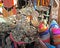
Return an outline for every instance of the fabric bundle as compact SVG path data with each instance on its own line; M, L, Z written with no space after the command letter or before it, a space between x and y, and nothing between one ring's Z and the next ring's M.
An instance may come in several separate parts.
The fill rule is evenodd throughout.
M38 30L40 37L44 43L50 43L50 36L48 28L44 23L40 23L38 27Z
M44 43L50 43L50 35L48 30L43 33L40 33L40 37Z
M52 20L50 25L49 32L50 30L51 40L53 43L51 44L58 45L60 43L59 39L60 41L59 37L60 39L60 31L58 23L54 20Z
M56 45L60 44L60 28L53 28L52 30L53 36L53 40L55 45Z

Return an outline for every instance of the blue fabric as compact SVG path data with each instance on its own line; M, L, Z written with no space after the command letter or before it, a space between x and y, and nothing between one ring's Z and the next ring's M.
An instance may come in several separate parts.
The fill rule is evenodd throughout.
M49 33L49 30L48 30L44 32L39 34L40 36L45 35Z
M14 48L14 44L13 41L11 45L12 47L13 48Z
M57 24L58 25L56 21L54 20L53 19L50 25Z
M59 27L58 23L54 20L53 20L50 25L50 29L52 27L60 28Z
M48 48L57 48L55 46L48 44L50 43L45 43Z
M59 26L55 24L54 24L49 27L51 28L59 28Z
M50 29L53 28L59 28L59 27L58 23L54 20L53 19L50 25L49 30L50 34L52 34Z

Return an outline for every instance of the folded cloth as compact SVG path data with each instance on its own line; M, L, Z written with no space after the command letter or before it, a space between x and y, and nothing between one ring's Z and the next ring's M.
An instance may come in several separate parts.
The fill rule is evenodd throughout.
M50 43L50 34L48 33L44 35L41 35L40 38L41 38L43 42Z
M60 44L60 28L52 28L53 40L55 45L56 45Z
M48 32L48 34L40 36L43 40L44 39L50 38L50 34Z
M60 44L60 39L54 39L53 42L54 40L54 45L56 45Z
M56 45L60 44L60 35L53 35L53 40L55 45Z
M53 39L60 39L60 35L53 35Z
M52 28L52 33L55 34L60 34L60 28Z

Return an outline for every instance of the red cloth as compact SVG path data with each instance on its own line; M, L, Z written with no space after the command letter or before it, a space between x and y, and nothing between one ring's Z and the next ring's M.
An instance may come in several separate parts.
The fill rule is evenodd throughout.
M14 6L12 10L14 15L18 14L17 13L17 11L15 7Z
M5 7L9 8L13 6L14 4L14 0L5 0L3 1L4 7Z

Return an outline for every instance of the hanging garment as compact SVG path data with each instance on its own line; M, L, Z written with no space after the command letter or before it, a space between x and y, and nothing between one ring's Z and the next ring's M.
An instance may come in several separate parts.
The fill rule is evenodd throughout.
M56 45L60 44L60 28L52 28L53 38L54 44Z

